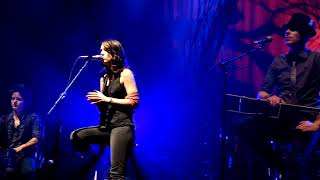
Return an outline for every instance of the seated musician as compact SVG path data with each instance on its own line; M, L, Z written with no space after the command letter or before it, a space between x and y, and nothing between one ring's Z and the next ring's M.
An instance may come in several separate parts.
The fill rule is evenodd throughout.
M18 85L10 90L12 112L9 114L1 117L0 122L0 150L1 154L0 159L0 179L8 180L13 179L36 179L35 157L36 145L38 143L40 135L40 122L39 117L35 114L28 111L29 106L31 101L31 95L27 89L22 85Z
M99 108L100 112L100 125L98 126L81 128L76 130L71 133L71 140L82 152L90 144L105 144L110 145L110 159L111 165L109 169L109 175L111 180L124 180L126 175L125 171L128 158L132 153L134 145L134 126L133 115L134 109L138 104L139 100L139 96L133 73L127 66L124 50L121 44L118 40L110 39L102 42L100 47L102 58L102 64L106 69L106 70L100 80L100 91L89 92L86 97L92 104L96 104Z
M316 35L316 32L314 28L314 23L309 16L299 13L295 13L284 27L285 33L285 43L288 47L289 51L287 54L276 56L273 61L268 70L261 88L257 96L260 99L266 100L273 106L277 106L280 104L291 104L314 107L319 106L319 102L320 80L320 53L309 50L305 46L309 39ZM318 131L320 126L320 115L316 113L304 113L297 115L297 113L287 113L287 120L281 121L286 123L284 127L279 121L272 124L275 130L278 127L282 133L287 135L287 140L291 143L292 147L286 168L288 172L288 179L307 179L310 174L306 173L309 154L305 154L310 151L310 145L311 138L314 134L313 132ZM272 89L276 89L275 93Z

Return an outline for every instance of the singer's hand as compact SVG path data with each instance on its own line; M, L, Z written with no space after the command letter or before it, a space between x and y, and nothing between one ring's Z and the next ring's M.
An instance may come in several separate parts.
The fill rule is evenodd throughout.
M110 102L111 100L111 98L106 96L102 93L100 91L94 90L96 91L88 92L86 96L87 98L87 100L91 101L91 104L94 104L102 102Z

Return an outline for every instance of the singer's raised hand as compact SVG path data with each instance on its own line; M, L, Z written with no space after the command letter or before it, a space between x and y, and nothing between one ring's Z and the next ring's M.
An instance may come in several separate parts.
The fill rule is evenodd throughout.
M110 102L111 100L111 98L104 95L104 94L97 90L95 90L91 92L88 92L86 96L87 98L87 100L91 101L91 104L94 104L102 102Z

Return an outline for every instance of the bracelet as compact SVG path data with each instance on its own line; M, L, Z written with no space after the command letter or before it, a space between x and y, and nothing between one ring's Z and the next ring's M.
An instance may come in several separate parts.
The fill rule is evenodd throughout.
M112 98L110 96L110 100L109 103L112 103Z

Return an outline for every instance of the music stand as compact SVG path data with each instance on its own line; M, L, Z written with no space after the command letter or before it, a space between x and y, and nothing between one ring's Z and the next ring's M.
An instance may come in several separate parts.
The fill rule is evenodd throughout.
M222 60L219 66L222 70L224 75L223 76L223 95L222 112L220 136L221 144L220 150L221 154L220 165L221 165L220 174L220 179L223 180L225 175L225 168L228 164L226 155L226 146L229 139L229 135L225 132L227 132L227 117L226 112L227 114L226 103L227 86L228 78L228 69L227 67L230 63L235 61L243 57L253 53L265 47L265 43L271 41L263 41L263 42L256 44L257 43L250 44L249 48L239 55L225 60Z

